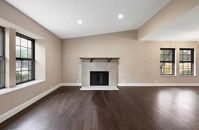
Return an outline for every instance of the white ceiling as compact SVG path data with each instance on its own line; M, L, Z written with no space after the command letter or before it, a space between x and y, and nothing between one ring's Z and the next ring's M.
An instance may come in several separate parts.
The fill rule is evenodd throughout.
M199 41L199 6L197 6L195 7L184 14L175 19L175 20L163 28L162 28L155 32L150 34L143 39L141 40L147 40L164 41Z
M69 38L86 36L106 33L133 30L140 28L141 26L155 14L169 2L169 0L5 0L9 3L18 9L49 30L58 36L63 39L65 38ZM120 13L124 14L124 19L118 21L117 15ZM83 23L80 25L76 24L78 19L82 19Z

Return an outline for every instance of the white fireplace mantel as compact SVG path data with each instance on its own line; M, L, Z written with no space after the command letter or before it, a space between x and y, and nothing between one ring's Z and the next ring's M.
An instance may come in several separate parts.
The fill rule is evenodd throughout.
M80 57L80 59L87 59L91 61L89 62L93 62L93 60L98 59L99 60L100 59L104 59L108 61L106 62L109 62L114 59L118 59L119 60L121 58L117 57Z
M117 86L118 82L118 63L119 57L80 57L80 58L82 61L82 86L81 90L119 90ZM108 86L91 86L90 83L90 73L93 71L108 71L109 73L109 82Z

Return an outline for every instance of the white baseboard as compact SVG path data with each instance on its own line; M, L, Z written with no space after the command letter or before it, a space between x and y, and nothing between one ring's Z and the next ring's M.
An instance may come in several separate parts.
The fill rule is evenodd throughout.
M20 105L5 113L1 115L0 116L0 123L1 123L9 118L13 116L19 112L26 108L37 101L44 97L50 93L54 91L60 87L60 84L59 84L54 87L35 97L27 101Z
M82 83L62 83L59 85L64 86L82 86Z
M199 83L118 83L118 86L121 87L132 87L130 86L135 87L154 87L169 86L199 86Z
M118 87L156 87L160 86L158 87L165 86L199 86L199 83L118 83ZM80 83L62 83L59 85L64 86L82 86L82 84Z

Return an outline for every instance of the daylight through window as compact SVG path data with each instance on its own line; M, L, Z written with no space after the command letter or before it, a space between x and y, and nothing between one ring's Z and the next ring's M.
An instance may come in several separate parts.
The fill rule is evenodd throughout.
M35 53L34 55L35 50L34 39L28 37L21 34L17 33L16 40L16 80L17 84L18 84L34 80L35 78Z
M160 51L161 51L160 56L160 71L161 75L172 75L174 74L175 58L175 49L171 48L168 48L164 49L166 48L161 48Z

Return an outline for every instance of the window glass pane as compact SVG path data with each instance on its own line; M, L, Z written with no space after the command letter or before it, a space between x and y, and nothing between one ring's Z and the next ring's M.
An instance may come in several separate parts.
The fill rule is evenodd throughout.
M22 72L24 70L28 70L28 61L22 61Z
M21 78L22 76L21 71L17 71L16 74L16 82L19 83L21 82Z
M22 38L21 39L21 46L26 47L28 47L28 44L26 39Z
M193 51L194 50L189 50L191 49L187 50L180 50L180 61L192 61L192 59L193 53L192 55Z
M22 81L25 81L29 80L29 75L28 71L22 71Z
M4 44L4 32L2 28L0 26L0 56L3 56Z
M32 48L32 43L29 39L28 42L28 48Z
M34 64L30 61L29 60L28 70L32 70L32 64Z
M4 28L0 27L0 88L4 87L5 85L5 62L4 57L5 59L4 54L4 53L5 47L4 49L5 45L4 47L5 43L5 33Z
M28 58L32 58L32 49L28 49Z
M3 57L0 57L0 73L4 73L4 61Z
M173 51L172 49L168 50L161 50L160 59L162 61L173 61L173 54L174 56Z
M3 56L3 44L0 43L0 56Z
M16 46L16 57L18 57L19 59L20 55L20 46Z
M28 53L27 55L28 49L24 47L21 47L21 58L28 58Z
M180 63L180 70L179 70L181 75L192 75L192 63Z
M16 71L21 71L21 62L22 61L18 60L16 62Z
M172 75L173 73L173 63L161 63L161 68L160 66L161 72L161 74L164 75Z
M31 71L28 71L29 80L33 79L32 78L32 74Z
M4 87L4 83L5 85L4 81L5 81L4 77L4 73L0 73L0 87Z
M20 46L20 37L17 36L16 39L16 45L19 46Z
M0 56L3 56L3 45L4 44L0 43Z

